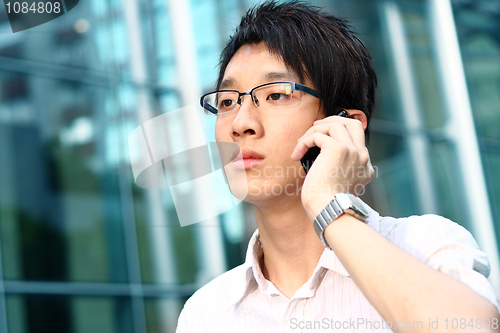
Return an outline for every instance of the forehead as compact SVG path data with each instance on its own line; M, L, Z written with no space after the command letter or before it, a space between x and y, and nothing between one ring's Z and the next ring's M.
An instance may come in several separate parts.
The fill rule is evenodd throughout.
M221 89L247 83L260 84L281 80L298 82L298 76L286 66L285 62L277 54L272 54L264 43L258 44L246 44L239 48L229 62L225 70L223 78L220 87Z

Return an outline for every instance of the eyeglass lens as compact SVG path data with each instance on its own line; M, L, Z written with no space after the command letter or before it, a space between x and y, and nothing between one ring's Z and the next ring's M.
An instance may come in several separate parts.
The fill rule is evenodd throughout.
M255 105L262 108L271 107L290 103L292 99L292 86L288 83L276 83L257 88L252 93ZM232 91L220 92L216 92L205 97L204 102L214 108L220 113L230 112L236 109L238 102L239 93Z

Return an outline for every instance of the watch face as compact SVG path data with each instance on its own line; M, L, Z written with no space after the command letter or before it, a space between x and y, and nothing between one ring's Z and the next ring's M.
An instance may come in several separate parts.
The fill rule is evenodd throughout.
M354 204L356 207L356 211L360 214L366 218L368 217L368 213L365 209L360 199L356 197L355 196L355 200L353 200Z
M366 219L368 217L368 213L365 209L363 205L363 204L359 198L350 193L340 193L336 195L336 199L343 210L351 209L356 213L360 215Z

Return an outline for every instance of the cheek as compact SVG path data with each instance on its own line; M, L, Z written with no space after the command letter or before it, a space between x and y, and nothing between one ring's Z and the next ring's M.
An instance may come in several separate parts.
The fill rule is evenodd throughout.
M277 152L281 156L283 156L288 159L295 148L297 146L298 140L312 125L315 119L311 119L301 119L296 122L288 122L283 124L279 132L275 137L274 145L279 148ZM296 164L290 158L289 163Z
M218 142L222 140L221 132L220 127L219 129L216 125L215 129L214 134L215 132L215 140Z
M220 142L221 141L227 141L228 131L228 125L223 121L218 120L220 119L219 117L216 121L215 128L214 133L215 131L215 137L216 141Z
M300 136L295 127L295 129L291 127L287 126L282 128L284 129L283 130L280 136L279 145L282 149L290 152L291 153L290 149L294 149L295 145L297 144L297 140Z
M306 119L302 119L297 122L293 123L289 122L283 125L281 131L281 137L284 139L282 140L288 144L285 145L293 145L294 148L297 143L297 140L311 127L314 120Z
M281 126L280 130L273 135L272 145L275 152L275 156L279 156L280 159L283 159L288 162L282 162L288 164L293 164L293 162L290 158L291 154L296 147L298 138L302 135L302 128L299 129L291 124L288 124Z

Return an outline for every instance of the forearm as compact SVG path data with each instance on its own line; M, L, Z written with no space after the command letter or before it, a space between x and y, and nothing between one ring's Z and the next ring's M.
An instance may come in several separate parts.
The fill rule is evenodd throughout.
M370 302L385 320L395 324L400 321L407 322L420 321L424 322L424 330L403 330L407 332L446 332L444 319L465 318L469 323L470 319L485 318L498 318L498 313L492 304L486 299L461 282L430 267L402 250L380 235L370 227L349 215L345 214L325 228L325 238L353 279ZM438 329L428 329L429 320L439 319L442 324ZM451 325L447 325L451 333ZM474 332L482 332L478 328Z
M428 327L429 319L435 319L441 321L454 318L461 319L498 318L498 314L493 304L463 283L432 268L404 251L383 237L366 224L345 213L325 228L325 238L361 291L385 320L391 323L421 321L428 325L419 332L447 332L446 328L442 325L437 329ZM301 193L302 203L310 219L314 220L322 210L339 191L349 191L366 185L374 176L374 171L365 145L363 129L367 126L366 118L347 119L331 116L314 122L313 126L299 139L291 157L295 160L302 158L307 150L314 146L319 146L321 152L304 181ZM361 170L364 172L336 174L334 170ZM352 114L363 115L355 110L347 110ZM475 333L482 330L474 328Z

